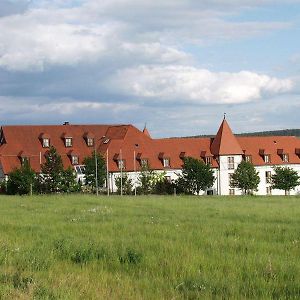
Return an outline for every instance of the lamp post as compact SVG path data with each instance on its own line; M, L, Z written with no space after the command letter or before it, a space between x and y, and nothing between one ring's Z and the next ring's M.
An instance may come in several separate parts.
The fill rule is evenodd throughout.
M95 182L96 192L96 196L98 196L98 162L96 150L96 140L95 138L94 146L94 150L95 166Z
M134 155L133 159L134 169L134 194L136 197L136 152L134 148Z
M122 153L122 149L120 149L120 166L121 172L120 170L121 174L120 182L121 188L121 197L123 194L123 164Z
M109 180L109 167L108 165L109 161L108 152L109 154L108 149L107 147L106 156L106 169L107 175L106 173L107 177L107 195L108 197L110 193Z

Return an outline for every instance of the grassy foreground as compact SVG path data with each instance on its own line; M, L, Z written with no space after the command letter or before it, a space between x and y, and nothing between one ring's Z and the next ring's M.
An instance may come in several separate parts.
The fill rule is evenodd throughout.
M72 195L70 196L0 197L0 299L160 299L247 298L300 299L300 197L237 197L233 198L195 197L103 197Z

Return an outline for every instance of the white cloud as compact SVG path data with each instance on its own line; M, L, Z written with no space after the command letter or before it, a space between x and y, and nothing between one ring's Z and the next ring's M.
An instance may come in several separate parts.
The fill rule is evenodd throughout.
M53 66L72 66L80 64L95 64L95 62L118 61L120 65L137 64L169 63L176 64L190 61L190 55L184 51L184 46L186 42L199 44L213 40L231 39L256 35L275 30L286 28L291 24L279 22L238 22L228 21L222 18L232 14L231 10L222 11L218 5L220 1L210 4L204 1L201 5L188 1L166 0L162 3L146 0L74 1L65 1L58 0L54 1L35 1L25 13L0 18L0 67L8 70L19 71L41 71Z
M267 95L274 95L284 93L291 91L293 84L292 79L280 79L261 74L246 71L242 71L237 73L221 72L214 72L204 69L198 69L194 67L180 66L141 66L120 71L116 76L111 78L108 82L110 87L118 86L125 94L138 97L171 100L171 101L178 100L186 101L196 103L224 103L228 104L233 103L244 103L260 99Z

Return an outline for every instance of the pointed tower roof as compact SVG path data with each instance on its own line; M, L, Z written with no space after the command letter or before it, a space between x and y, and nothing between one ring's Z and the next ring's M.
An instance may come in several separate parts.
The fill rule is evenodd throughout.
M236 137L234 135L225 118L224 116L224 119L220 126L220 127L211 145L211 150L212 154L217 155L239 155L243 154L243 152L238 142Z
M147 137L151 138L150 134L147 128L146 129L146 124L143 130L143 132Z

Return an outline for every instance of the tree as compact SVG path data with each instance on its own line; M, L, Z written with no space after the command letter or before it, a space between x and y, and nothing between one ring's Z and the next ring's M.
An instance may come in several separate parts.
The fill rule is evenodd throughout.
M297 171L293 170L292 168L286 167L275 167L274 169L275 173L272 177L272 188L275 189L280 189L285 191L285 195L287 195L289 191L293 189L297 186L300 185L300 178Z
M244 161L242 161L238 166L234 173L233 172L231 186L236 187L240 189L245 193L243 194L249 194L253 191L256 191L260 180L258 173L252 163Z
M53 193L60 192L61 180L64 169L63 170L63 165L61 157L57 152L56 148L52 146L51 146L48 152L47 151L46 159L45 163L41 166L41 174L38 179L38 184L40 192L49 193Z
M122 193L125 195L131 195L132 193L133 188L132 179L130 178L129 177L127 173L122 173ZM118 193L121 194L121 175L117 177L116 176L115 185L116 183Z
M29 194L32 190L35 179L35 173L26 159L24 163L19 169L16 169L9 174L9 176L7 184L7 193L12 195L15 194L23 195L24 194Z
M216 179L213 174L213 171L210 166L199 160L191 157L188 157L184 159L183 169L182 167L182 173L179 177L177 181L177 185L178 191L182 191L188 194L199 194L201 190L204 191L209 188L213 186L215 179Z
M170 195L174 193L174 188L176 188L176 187L175 183L171 181L166 178L163 179L163 180L156 182L156 183L153 188L153 192L154 194L165 195Z
M61 173L61 179L60 186L59 188L61 192L67 193L78 192L81 190L81 186L76 180L76 175L73 169L69 167Z
M91 155L91 156L84 158L83 164L85 165L85 185L88 185L94 188L96 188L96 167L95 169L96 164L95 159L95 151L93 151ZM100 153L96 153L97 161L97 170L98 186L103 186L106 178L106 166L105 161L103 157Z
M137 190L138 194L145 194L145 195L153 193L155 185L159 182L164 180L165 176L165 172L158 173L151 169L150 165L146 164L141 167L141 170L138 177L138 181L139 187L138 185Z

